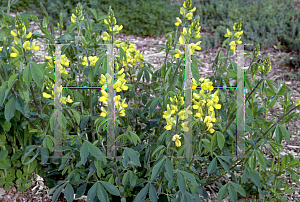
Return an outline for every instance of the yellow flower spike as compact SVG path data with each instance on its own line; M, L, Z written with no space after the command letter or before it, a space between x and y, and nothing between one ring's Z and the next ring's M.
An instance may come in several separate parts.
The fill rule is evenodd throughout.
M51 95L44 92L43 93L43 97L46 98L51 98Z
M175 49L176 53L174 56L176 58L178 58L182 55L179 49Z
M184 36L188 35L187 34L187 31L185 27L184 27L182 32L180 33Z
M29 32L26 37L27 39L31 38L32 34L32 32Z
M192 20L193 16L193 13L188 13L186 16L186 17L188 20Z
M179 39L179 44L184 44L185 42L185 38L182 36L180 36Z
M194 12L196 9L196 7L195 7L188 12Z
M182 23L181 19L178 17L176 17L176 21L175 25L178 26Z
M23 44L23 47L24 49L29 51L30 49L31 51L30 43L31 42L27 41Z

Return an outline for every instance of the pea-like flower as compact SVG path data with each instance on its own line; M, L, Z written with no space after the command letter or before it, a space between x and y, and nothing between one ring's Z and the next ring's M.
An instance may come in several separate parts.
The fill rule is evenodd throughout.
M180 142L181 137L177 134L173 136L172 141L176 141L175 142L176 147L180 147L181 145L181 140Z
M231 41L229 44L231 50L234 51L235 51L236 47L235 41Z
M175 25L178 26L181 24L182 24L182 22L180 18L178 17L176 17L176 21Z
M175 58L179 58L182 54L179 49L175 49L176 54L174 56Z
M19 51L14 47L12 47L13 53L10 54L10 57L18 57L16 56L20 55Z
M192 14L191 12L187 14L186 17L188 20L192 20L193 16L193 12Z

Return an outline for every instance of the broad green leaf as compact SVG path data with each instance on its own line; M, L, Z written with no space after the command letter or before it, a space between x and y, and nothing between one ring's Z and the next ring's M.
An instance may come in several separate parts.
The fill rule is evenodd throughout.
M101 152L99 148L95 146L91 143L88 141L86 141L88 145L89 150L92 156L93 156L97 159L103 161L103 158L101 156Z
M43 165L46 164L48 159L49 153L47 149L43 147L40 147L41 159L41 163L39 164Z
M150 116L154 111L161 98L162 97L157 97L153 99L150 106L149 111Z
M56 202L62 190L66 185L66 183L65 183L62 185L58 188L57 188L55 192L53 193L52 202Z
M95 182L91 188L89 190L87 196L87 202L92 202L94 199L97 193L98 182Z
M161 170L163 166L163 164L165 160L165 158L163 158L157 163L155 163L157 164L153 167L150 181L152 182L157 176L161 171Z
M35 155L27 162L26 163L22 163L23 165L27 165L30 164L35 160L39 153L39 150L37 150Z
M44 77L43 73L36 63L34 62L29 63L31 64L31 69L30 67L32 78L33 76L33 79L37 85L41 88L43 87Z
M151 201L152 202L157 202L157 195L155 187L150 183L149 192L149 197Z
M228 186L228 189L230 197L233 202L237 202L237 192L232 186Z
M77 189L77 190L75 198L80 198L85 192L87 185L87 183L83 184Z
M8 153L8 151L6 150L2 150L0 153L0 161L2 161L7 157Z
M165 168L167 172L167 174L171 180L172 182L173 180L173 174L174 176L173 166L172 162L167 158L166 159Z
M227 184L223 186L222 186L219 191L218 194L217 200L219 201L223 199L225 196L227 192L227 190L228 184Z
M281 144L283 138L283 134L279 126L277 126L276 129L276 143Z
M15 102L15 98L13 97L6 103L5 108L5 113L4 111L6 121L9 122L10 122L11 119L14 115L16 107Z
M127 148L127 146L124 150L123 155L124 157L122 161L124 167L127 167L128 162L129 164L129 158L135 165L140 166L141 166L139 159L139 152L134 150L130 148Z
M275 96L272 100L268 105L266 108L269 110L274 106L278 98L278 96Z
M286 84L285 82L277 93L277 95L283 95L286 89Z
M246 192L245 191L242 187L241 185L240 187L240 185L233 182L230 182L231 186L232 184L233 186L241 196L246 197Z
M4 82L0 88L0 107L1 107L5 99L6 98L5 93L7 89L7 80L5 83Z
M255 151L256 155L256 156L258 159L259 164L263 166L265 169L267 165L267 161L264 157L262 152L258 150Z
M82 146L81 145L80 152L81 161L84 165L86 162L87 158L89 154L89 149L87 141L85 141Z
M224 136L221 132L217 131L216 130L217 136L218 147L222 150L224 146L225 140Z
M219 158L218 159L218 160L221 164L222 166L229 175L230 173L230 171L228 165Z
M281 133L283 133L283 134L286 139L289 144L290 142L290 137L289 133L286 128L285 126L281 125L279 125L279 130L280 128Z
M217 161L216 156L211 162L207 170L208 174L210 174L216 171L217 165Z
M143 200L147 194L149 189L149 183L142 189L141 190L137 195L133 202L139 202Z
M179 171L182 173L180 174L183 174L185 178L189 179L188 180L196 185L198 185L198 184L193 174L189 173L185 171L181 171L183 170Z
M186 188L186 184L183 176L180 171L179 169L177 172L177 183L179 187L179 188L183 194L184 192L185 194Z
M102 181L100 181L101 183L109 193L114 194L112 195L120 196L120 192L119 192L118 188L108 182Z
M261 187L261 180L259 174L257 170L251 170L250 173L250 178L254 183L257 187Z
M241 179L241 183L245 183L249 178L250 177L250 173L249 173L248 169L245 169L243 172Z
M107 193L103 187L100 182L97 182L98 186L97 184L97 193L98 199L102 202L109 202L108 194Z
M192 56L192 65L191 63L192 67L192 74L195 80L198 81L199 81L200 75L197 63L198 62L194 59L196 58Z
M74 196L74 190L70 183L68 183L65 188L64 193L65 197L67 201L68 202L73 202Z
M77 110L73 109L70 109L75 118L76 121L79 126L80 124L80 115Z

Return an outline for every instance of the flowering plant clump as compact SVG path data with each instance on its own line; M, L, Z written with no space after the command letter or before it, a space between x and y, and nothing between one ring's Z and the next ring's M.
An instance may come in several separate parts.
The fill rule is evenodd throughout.
M238 75L244 79L246 90L244 104L241 109L239 90L221 87L224 82L228 87L230 78L236 81L240 66L229 57L240 43L243 32L241 21L234 23L233 31L228 30L223 45L227 50L227 57L220 49L213 65L216 70L213 76L201 79L198 67L201 63L195 56L195 52L200 50L200 16L195 16L196 8L192 6L192 0L185 0L180 10L181 18L174 19L174 30L164 37L169 37L165 45L166 55L163 66L152 73L153 66L144 60L143 53L136 49L134 44L114 40L116 34L120 33L123 27L118 25L112 9L110 7L107 15L97 16L97 23L90 21L89 13L83 11L80 3L76 8L76 13L70 16L72 23L62 36L62 22L60 26L60 37L56 38L47 30L49 21L46 11L41 28L43 35L30 31L27 20L31 19L38 20L35 15L18 15L15 22L6 21L7 17L3 12L3 21L1 25L0 50L0 123L0 185L9 190L11 185L17 186L18 190L23 191L31 187L31 173L34 172L50 182L49 196L53 191L53 201L56 201L62 189L68 202L85 194L88 201L94 201L96 196L100 201L143 201L146 196L148 201L202 201L209 198L207 186L214 183L219 187L217 200L222 200L227 195L235 202L239 199L254 198L258 200L285 201L283 196L294 191L291 183L299 183L299 177L293 168L300 167L300 160L290 155L281 156L283 138L290 142L290 136L285 125L293 118L300 118L294 111L300 107L300 101L291 102L290 90L283 82L276 83L265 77L271 69L270 54L263 59L259 57L259 44L255 49L252 56L247 52L246 56L251 59L249 70ZM52 46L48 46L49 53L44 64L37 64L31 57L40 49L33 40L40 37L47 40L47 44L62 43L60 59L57 64L61 66L61 84L69 88L54 87L55 63ZM184 61L191 63L186 59L191 54L192 90L184 90ZM278 119L268 120L268 113L279 98L284 112ZM119 54L112 59L115 75L109 75L108 63L111 58L106 45L115 44ZM108 109L108 84L109 80L113 86L114 109ZM55 92L62 92L62 111L58 109L53 110ZM244 155L236 155L241 149L237 134L247 133L244 139ZM266 145L270 146L273 159L267 160L262 152ZM62 150L55 148L61 143L57 138L57 124L62 128ZM115 110L115 128L112 127L106 117ZM245 106L244 132L237 115L242 114ZM282 174L290 174L292 182L283 182ZM258 93L265 100L262 106L255 97ZM59 172L59 182L53 183L52 176ZM57 123L56 114L61 112L61 122ZM183 52L178 43L183 45L183 51L187 46L190 52ZM62 160L57 161L56 154L61 155ZM254 79L258 71L261 77ZM152 85L146 86L144 79ZM170 53L172 61L167 61ZM218 76L224 72L228 73L223 76ZM78 33L73 32L77 27Z

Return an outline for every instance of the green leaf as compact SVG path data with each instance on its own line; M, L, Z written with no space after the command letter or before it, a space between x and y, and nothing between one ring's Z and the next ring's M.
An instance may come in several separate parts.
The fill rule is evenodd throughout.
M217 131L216 130L217 136L218 147L222 150L224 146L225 142L225 140L224 136L221 132Z
M282 131L281 130L279 126L277 126L276 129L276 143L281 144L283 137Z
M185 194L186 188L186 184L183 176L180 171L179 169L177 172L177 183L179 187L179 188L183 194L184 192Z
M277 95L283 95L286 89L286 84L285 82L277 93Z
M147 68L144 68L144 74L146 78L146 81L149 82L150 80L149 72L145 69Z
M196 185L198 185L198 184L193 174L189 173L185 171L181 171L183 170L179 171L182 173L180 174L183 174L185 178L189 179L188 180Z
M289 133L286 128L285 126L281 125L279 125L279 130L280 128L281 133L283 133L283 134L286 139L289 144L290 142L290 137Z
M268 105L266 108L268 109L266 110L270 110L275 104L278 98L278 96L275 96L272 100Z
M2 150L0 153L0 161L2 161L7 157L8 153L8 151L6 150Z
M195 80L198 81L199 81L200 75L197 63L198 62L194 59L196 58L192 56L192 74Z
M259 164L263 166L265 169L267 165L267 161L264 157L262 152L258 150L255 151L256 155L256 156L258 159Z
M80 115L77 110L73 109L70 109L72 113L75 117L75 119L78 125L80 125Z
M217 161L216 156L211 162L207 170L208 174L210 174L216 171L217 165Z
M100 181L101 183L109 193L114 194L112 195L120 196L120 192L119 192L118 188L108 182L102 181Z
M237 192L232 186L228 186L228 189L230 197L233 202L237 202Z
M167 172L167 174L171 180L172 182L173 180L173 174L174 176L173 166L172 162L167 158L166 159L165 168Z
M141 68L139 71L139 72L137 76L137 81L140 81L140 79L144 71L144 68Z
M87 183L83 184L77 189L77 190L75 198L80 198L85 192L87 185Z
M81 145L80 152L81 161L84 165L86 162L87 158L89 154L89 149L87 141L85 141L82 146Z
M217 200L219 201L223 199L225 196L227 192L227 190L228 184L227 184L223 186L222 186L219 191L218 194Z
M64 189L64 194L67 201L68 202L72 202L74 198L74 190L70 183L69 182L66 186L65 191Z
M6 93L7 87L7 80L5 83L4 82L0 88L0 107L1 107L3 103L6 98L5 91Z
M31 64L31 69L30 67L32 78L33 76L33 79L37 85L41 88L43 87L44 77L43 73L39 67L39 65L34 62L29 63Z
M219 157L218 160L221 164L224 169L225 169L228 174L230 174L230 172L229 168L225 162L223 162Z
M97 187L97 193L98 199L102 202L109 202L108 194L107 193L103 187L100 183L101 182L97 182L98 186Z
M97 159L103 161L103 158L101 156L101 152L99 148L95 146L91 143L88 141L86 141L88 145L89 150L92 156L93 156Z
M151 183L148 183L137 195L133 202L139 202L143 200L147 194L149 189L149 184Z
M250 172L250 177L251 179L257 187L261 187L261 182L259 174L257 170L253 170L251 171Z
M56 202L62 190L66 185L66 183L65 183L62 185L58 188L57 188L55 192L53 193L52 202Z
M41 159L41 163L39 164L43 165L47 163L48 158L49 154L48 150L43 147L40 147Z
M11 123L6 121L6 119L3 125L2 124L3 129L7 132L9 131L11 127Z
M97 193L98 182L94 183L93 185L89 190L87 196L87 201L89 202L93 201Z
M246 192L245 191L242 187L241 185L240 187L240 185L233 182L230 182L231 186L232 184L233 186L241 196L246 197Z
M15 98L13 97L6 103L5 108L5 113L4 111L6 121L9 122L10 122L11 119L14 115L16 107L15 102Z
M128 167L127 166L129 162L128 157L135 165L140 166L141 166L139 159L139 155L140 155L138 151L132 150L134 149L128 148L126 147L124 150L123 155L124 157L122 161L124 167Z
M23 165L27 165L31 163L35 160L39 153L39 150L37 150L35 155L27 162L26 163L22 163Z
M150 182L154 182L153 181L157 176L160 172L163 166L163 164L165 160L165 158L163 158L157 163L156 163L152 170L152 172Z
M157 195L155 187L150 183L149 192L149 197L151 201L152 202L157 202Z
M161 99L161 97L157 97L153 99L150 106L149 111L150 116L154 111L157 105Z

